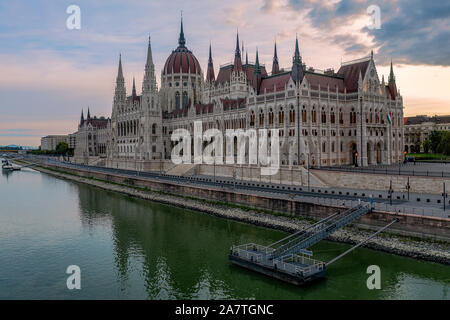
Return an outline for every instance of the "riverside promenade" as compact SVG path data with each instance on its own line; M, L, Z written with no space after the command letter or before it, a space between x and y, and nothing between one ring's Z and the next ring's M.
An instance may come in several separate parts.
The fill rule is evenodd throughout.
M359 203L366 204L373 202L374 212L360 219L354 224L365 227L375 228L394 218L398 218L399 222L392 231L404 235L419 237L429 237L437 239L449 239L450 220L444 211L437 208L436 204L424 202L422 210L417 210L418 206L414 201L403 199L389 199L382 197L375 197L364 191L340 193L332 190L321 189L309 190L305 187L293 186L271 183L259 183L255 181L241 181L220 177L196 176L177 176L156 172L143 172L82 165L62 162L51 159L28 157L27 162L39 161L41 165L55 169L71 172L84 176L88 176L113 182L148 188L149 190L160 191L214 201L219 201L277 212L284 214L316 219L324 217L339 209L352 207Z

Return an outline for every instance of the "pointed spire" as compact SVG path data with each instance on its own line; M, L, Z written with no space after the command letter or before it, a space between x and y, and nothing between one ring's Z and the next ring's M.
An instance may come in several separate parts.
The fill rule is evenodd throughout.
M388 80L389 83L394 82L395 82L395 78L393 70L393 65L392 60L391 58L390 71L390 72Z
M236 40L235 57L234 62L233 71L237 73L243 70L242 66L241 55L239 45L239 36L237 31Z
M388 84L391 94L392 99L395 100L398 93L395 80L395 76L393 70L393 65L392 60L391 58L390 71L390 72L388 80Z
M259 62L258 48L256 51L255 65L253 73L253 86L257 94L259 93L259 90L261 82L261 70Z
M149 34L148 47L147 56L146 65L147 66L149 66L153 64L152 57L151 39L150 35Z
M300 61L301 59L299 48L298 41L298 37L296 36L295 52L294 55L294 63Z
M82 124L84 121L84 117L83 108L81 112L80 124Z
M279 67L277 53L277 46L275 41L274 48L274 53L272 69L272 74L275 74L279 72Z
M133 98L137 97L136 96L136 90L135 81L135 77L133 77L133 81L132 94Z
M293 62L291 75L293 80L297 83L302 81L304 76L302 60L299 49L298 41L298 37L296 35L295 51L293 59Z
M213 61L212 60L212 54L211 43L210 41L209 50L209 54L208 65L212 64L210 65L212 65Z
M211 43L210 42L209 51L208 68L207 70L206 81L212 82L215 81L215 77L213 64L212 55Z
M259 61L258 49L256 49L255 67L255 69L254 73L261 73Z
M121 53L119 56L119 64L118 71L117 80L123 80L122 62L121 61Z
M184 48L185 46L186 41L185 40L183 28L183 17L181 12L181 23L179 39L178 44L179 42L179 47Z
M248 65L248 51L246 51L246 59L245 64Z
M90 110L88 106L87 120L88 118L88 121L91 117L90 114Z
M239 57L239 58L241 57L240 53L239 42L239 36L238 31L236 37L236 42L235 57Z

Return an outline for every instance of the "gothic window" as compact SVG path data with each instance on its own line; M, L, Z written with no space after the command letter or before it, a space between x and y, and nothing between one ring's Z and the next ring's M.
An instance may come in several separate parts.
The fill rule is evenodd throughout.
M291 123L295 123L295 111L292 106L291 109L289 113L290 124Z
M302 115L302 122L305 123L307 122L307 113L305 109L305 106L303 106Z
M155 135L156 133L156 124L155 122L152 126L152 134Z
M182 104L183 108L186 108L188 105L188 93L185 91L183 92L182 101L183 99Z
M259 126L264 126L264 114L262 110L260 110L259 119Z
M326 114L323 110L321 114L322 123L325 124L326 122Z
M180 94L181 93L177 92L175 94L175 103L177 111L179 108L180 110Z
M283 124L284 122L284 112L282 107L281 106L279 113L279 124Z
M250 127L253 127L255 123L255 115L253 110L252 109L250 116Z
M269 125L273 125L274 117L273 111L271 108L269 111Z
M316 116L316 110L314 110L312 112L312 122L315 123L316 123L316 119L317 121ZM314 107L312 108L314 109Z
M333 111L330 115L330 121L333 125L335 122L335 114Z

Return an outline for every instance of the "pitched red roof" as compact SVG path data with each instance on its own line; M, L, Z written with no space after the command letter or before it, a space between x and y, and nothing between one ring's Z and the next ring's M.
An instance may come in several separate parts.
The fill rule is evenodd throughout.
M265 78L263 78L261 83L260 90L261 93L267 92L282 91L284 90L291 77L290 72L286 72Z
M354 92L358 90L358 86L359 74L361 73L362 77L364 77L368 67L370 60L360 62L356 62L351 64L341 66L337 74L344 78L344 84L348 92Z
M230 82L232 70L233 70L233 65L231 64L220 68L216 81L216 84L222 84L222 85L226 82ZM243 69L246 74L248 83L251 83L253 79L253 74L255 66L251 64L243 64ZM261 66L261 74L264 78L267 74L266 70L264 66Z
M320 84L320 86L321 90L325 90L326 91L329 85L330 91L335 91L337 86L339 92L344 92L345 85L344 83L344 79L341 77L333 76L322 74L313 73L309 71L305 71L305 77L306 77L313 90L318 90Z

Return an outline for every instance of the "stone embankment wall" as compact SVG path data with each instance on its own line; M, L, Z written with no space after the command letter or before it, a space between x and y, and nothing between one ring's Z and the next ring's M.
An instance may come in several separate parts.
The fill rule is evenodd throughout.
M41 167L36 167L41 171L62 178L88 184L108 190L123 193L140 198L185 208L205 212L220 217L244 222L289 232L294 232L308 227L312 222L301 218L309 217L316 219L334 213L336 209L342 209L302 203L295 204L290 201L282 201L274 199L258 199L240 194L232 195L226 191L219 192L215 190L201 189L190 186L177 186L145 181L137 178L124 181L123 177L92 173L78 170L67 170L58 172ZM416 239L400 237L385 232L367 242L364 246L370 248L396 254L450 265L450 252L448 242L433 242ZM293 215L292 217L275 215L255 210L247 210L240 208L231 208L227 206L209 202L204 202L180 196L139 190L132 186L143 186L160 191L163 184L167 192L176 192L183 190L191 194L203 197L215 194L223 201L230 200L246 201L253 199L253 204L268 208L273 208L278 211L285 210ZM345 228L337 231L330 236L328 240L355 244L367 238L371 232L363 229L351 228ZM359 219L362 220L367 219L372 227L386 224L383 220L388 218L387 213L376 212ZM447 234L449 233L450 219L446 221L421 221L430 226L425 228L429 232L432 225L444 229ZM421 218L412 216L400 217L400 225L419 222ZM108 180L111 182L96 180L98 179ZM54 167L55 170L62 170L58 167ZM360 221L359 225L365 221ZM120 183L116 184L110 182Z
M253 195L226 188L216 188L204 186L200 186L183 183L178 184L140 178L138 177L128 178L118 175L92 172L76 169L63 169L81 176L94 178L132 186L145 187L153 191L161 191L176 195L183 195L201 199L242 205L277 212L279 212L297 217L317 219L323 218L345 208L341 207L321 205L280 198L275 196ZM386 224L396 218L400 220L388 230L393 233L422 238L428 238L446 240L450 241L450 219L422 216L420 215L375 211L356 220L355 225L372 229ZM61 170L61 167L52 167L57 170Z

